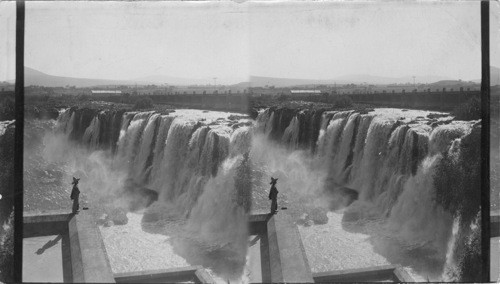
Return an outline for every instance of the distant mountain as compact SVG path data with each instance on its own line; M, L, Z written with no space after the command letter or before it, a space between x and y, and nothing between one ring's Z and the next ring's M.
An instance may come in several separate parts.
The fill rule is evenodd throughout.
M352 83L359 84L373 84L377 85L398 84L413 83L413 76L396 78L376 76L366 75L347 75L325 80L301 79L282 78L251 76L249 82L244 82L237 84L238 86L257 87L273 86L278 87L288 87L304 85L317 85L348 84ZM415 83L430 83L442 80L447 80L450 78L439 76L420 76L415 78Z
M443 80L432 83L431 83L428 85L435 86L448 87L448 86L452 87L453 86L468 86L477 85L478 83L473 81L469 81L451 80Z
M135 82L122 80L111 80L99 79L79 78L56 76L50 75L28 67L25 67L24 70L25 82L25 86L34 85L44 86L49 87L61 87L66 86L87 87L105 85L116 85L131 84L135 84Z
M263 87L268 86L283 87L287 87L301 85L310 85L317 84L315 85L324 84L334 84L336 81L324 80L301 79L283 78L268 77L254 76L250 76L249 82L243 82L232 86L249 87Z
M409 83L413 84L414 80L412 76L400 77L395 78L389 77L375 76L364 74L360 75L352 75L337 77L336 80L340 80L347 81L353 83L362 83L366 82L368 84L384 85L391 84L404 84ZM442 80L448 80L451 79L446 77L440 76L415 76L415 83L431 83Z
M191 79L174 77L168 76L158 75L155 75L151 76L143 77L135 79L136 81L141 82L147 82L150 84L155 84L160 85L164 84L173 85L204 85L208 83L209 81L205 79Z
M181 85L202 84L206 84L206 80L201 80L171 77L167 76L151 76L128 80L113 80L101 79L79 78L56 76L50 75L28 67L25 67L25 86L33 85L37 85L49 87L62 87L66 86L87 87L109 85L132 85L137 84L141 85L158 84Z
M115 80L84 78L76 78L50 75L25 66L25 86L36 85L51 87L61 87L66 86L87 87L109 85L132 85L137 84L142 85L155 84L160 85L164 84L173 85L207 85L207 79L191 79L157 75L138 78L130 80ZM361 75L347 75L325 80L283 78L256 76L250 76L249 82L243 82L230 86L234 88L263 87L267 86L284 87L316 85L351 84L349 83L360 84L371 84L380 85L413 83L413 77L409 76L396 78L377 76L363 74ZM431 83L449 81L454 84L458 82L449 78L438 76L416 76L415 83ZM491 66L491 85L500 85L500 68ZM481 80L473 80L479 83Z

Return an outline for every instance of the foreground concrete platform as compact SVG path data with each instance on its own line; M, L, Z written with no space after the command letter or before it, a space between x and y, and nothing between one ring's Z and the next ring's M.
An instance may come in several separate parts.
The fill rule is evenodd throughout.
M26 213L23 218L24 240L26 244L27 252L42 252L34 256L26 255L22 267L31 272L30 276L26 275L26 281L47 282L59 282L130 283L166 283L180 282L213 283L213 280L203 267L199 266L158 270L132 272L113 274L100 232L90 211L84 210L78 214L69 214L64 212ZM370 268L319 273L312 274L298 228L289 215L281 211L273 215L262 212L256 212L249 216L249 232L259 241L255 243L260 264L259 277L263 283L302 283L325 282L354 282L358 281L367 282L380 281L409 282L413 281L405 271L395 266L374 267ZM51 269L50 277L43 278L43 274Z
M269 248L269 253L271 276L271 282L276 283L289 282L310 283L314 282L311 271L305 251L297 226L293 223L288 215L278 211L278 214L274 215L268 220L267 225Z
M27 241L31 238L47 236L56 236L61 235L61 246L62 254L61 258L52 258L53 263L43 263L44 267L48 265L47 269L57 269L62 266L64 282L74 282L115 283L111 268L100 233L90 212L84 210L77 214L70 214L59 211L54 211L42 213L25 213L23 217L23 238ZM23 262L23 268L30 269L35 272L37 270L29 265L36 265L28 256ZM29 275L30 279L43 279L43 275Z
M64 251L63 246L62 235L51 235L49 236L43 236L27 238L23 239L23 281L28 282L70 282L71 278L66 274L72 270L64 267L63 254Z
M490 281L497 283L500 283L500 210L490 211Z
M350 282L373 282L377 281L392 282L414 282L414 280L402 267L389 265L385 266L377 266L359 269L331 271L319 273L312 273L308 261L299 231L297 227L289 215L281 211L274 215L263 213L254 213L249 216L249 222L250 234L260 236L261 250L261 260L262 282L267 283L315 283Z
M249 223L250 235L258 235L260 238L260 247L261 269L262 282L267 283L281 283L285 282L292 283L312 283L313 279L309 264L305 252L298 229L287 214L283 212L279 212L273 215L266 213L254 213L249 216Z
M494 282L495 283L500 283L500 237L490 238L490 281Z

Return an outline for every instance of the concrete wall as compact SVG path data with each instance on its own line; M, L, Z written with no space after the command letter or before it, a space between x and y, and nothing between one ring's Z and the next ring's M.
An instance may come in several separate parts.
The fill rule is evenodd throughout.
M82 211L70 220L68 225L71 247L71 251L73 278L74 282L87 283L91 282L96 283L114 283L114 278L109 261L101 235L91 214L85 211Z
M245 94L175 94L173 95L154 95L150 96L155 103L186 107L205 109L223 110L230 111L242 111L246 112L248 107L249 97Z
M406 108L434 109L445 110L450 110L463 103L473 97L480 98L480 91L455 91L445 90L443 91L409 92L395 93L397 92L383 93L373 93L367 94L355 93L338 95L340 94L329 94L325 93L320 95L293 95L285 96L285 100L298 100L328 103L334 103L338 98L345 97L351 98L353 102L358 103L372 104L376 106Z
M450 110L463 103L473 97L480 98L480 91L450 91L432 92L428 91L428 92L395 93L360 94L351 94L347 95L355 102L360 103L368 103L376 105L380 105L396 107L421 108L428 109L437 109Z
M445 90L437 91L392 93L376 93L364 94L356 93L339 95L325 93L321 94L289 95L278 95L280 94L269 95L264 98L260 96L253 97L251 94L242 93L236 94L219 94L215 93L199 94L188 94L149 95L155 104L166 104L178 107L213 110L241 112L247 113L249 107L256 101L268 100L272 102L279 100L287 101L292 100L298 100L314 102L333 103L340 97L350 97L354 103L363 103L383 107L413 108L422 109L451 110L462 103L473 97L480 98L480 91L475 91L457 90L453 91L444 89ZM119 95L104 96L94 95L94 99L119 103L124 102L130 103L143 96L125 98Z
M259 235L261 238L261 261L262 281L265 283L281 283L285 282L290 283L312 283L313 280L311 271L298 229L286 213L279 212L275 215L265 214L254 214L249 217L250 235Z
M73 215L65 213L59 212L52 212L52 213L40 215L35 213L28 213L24 214L23 219L23 238L28 238L32 237L53 235L62 234L68 234L68 223L72 216Z
M72 216L71 214L67 214L60 212L53 212L50 214L40 215L32 213L28 213L23 216L23 238L26 238L55 235L61 235L62 257L63 276L64 282L73 282L72 262L71 253L71 244L69 236L69 230L68 223Z

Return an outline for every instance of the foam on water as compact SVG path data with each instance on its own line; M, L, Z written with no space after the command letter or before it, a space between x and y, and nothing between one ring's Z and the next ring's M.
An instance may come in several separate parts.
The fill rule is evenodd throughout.
M137 213L127 213L128 221L127 225L114 226L106 227L100 226L100 229L113 272L115 273L148 270L185 267L190 265L185 259L174 253L173 247L170 241L171 237L165 234L149 233L143 230L141 223L143 214ZM166 224L165 230L170 230L172 233L180 231L178 223Z
M359 233L348 232L342 228L342 212L328 212L327 215L329 219L327 224L310 226L309 227L299 226L299 229L310 265L313 272L319 272L348 269L363 268L380 265L389 265L390 263L383 257L375 252L370 241L370 235Z

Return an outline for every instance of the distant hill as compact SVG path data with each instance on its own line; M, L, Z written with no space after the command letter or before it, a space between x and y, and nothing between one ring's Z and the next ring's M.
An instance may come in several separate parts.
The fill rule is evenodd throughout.
M36 85L51 87L62 87L67 86L86 87L110 85L132 85L137 84L142 85L155 84L184 85L203 85L207 83L205 79L191 79L157 75L138 78L133 80L114 80L83 78L76 78L50 75L25 66L25 86ZM249 81L232 85L231 88L266 87L264 86L287 87L306 85L321 85L348 84L352 83L357 84L372 84L376 85L399 84L413 83L413 79L411 76L394 78L362 74L360 75L347 75L325 80L283 78L256 76L250 76ZM416 83L431 83L449 85L465 84L461 82L440 76L418 76L414 79ZM500 68L491 66L491 85L500 85ZM480 84L480 79L473 81Z
M254 76L250 76L249 82L243 82L232 86L247 87L262 87L269 86L282 87L286 87L302 85L309 85L318 84L316 85L325 84L334 84L336 81L324 80L301 79L283 78L268 77Z
M91 79L87 78L79 78L56 76L50 75L28 67L24 68L25 76L25 86L34 85L44 86L49 87L63 87L69 85L69 86L84 87L88 87L104 85L114 85L135 84L135 82L120 80Z
M207 84L207 80L199 79L195 79L181 78L168 76L158 75L152 75L154 76L141 77L136 79L136 81L141 82L146 82L149 84L155 84L160 85L164 84L173 85L203 85Z
M339 80L348 81L352 83L362 83L366 82L368 84L382 85L393 84L404 84L408 83L413 84L414 80L412 76L398 77L389 77L375 76L363 74L364 75L351 75L338 77L335 79ZM415 83L420 84L418 83L423 83L427 84L442 80L447 80L451 79L446 77L440 76L415 76Z
M255 87L275 86L276 87L288 87L306 85L322 85L345 84L355 83L356 84L362 84L364 83L378 85L413 83L413 77L402 77L396 78L376 76L366 75L347 75L325 80L299 79L253 76L251 76L249 82L244 82L237 84L238 86ZM430 83L442 80L448 80L449 78L438 76L422 76L420 77L416 77L415 82L418 83Z
M428 85L435 86L440 86L444 87L453 86L469 86L476 85L479 83L472 81L468 81L450 80L442 80L430 84Z
M67 86L86 87L110 85L132 85L137 84L141 85L158 84L183 85L198 84L206 83L205 81L165 76L151 76L129 80L111 80L103 79L81 78L66 77L50 75L28 67L25 67L25 86L36 85L50 87L62 87Z

